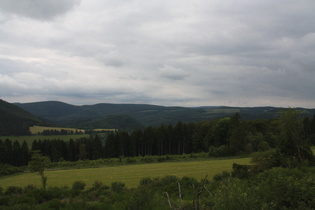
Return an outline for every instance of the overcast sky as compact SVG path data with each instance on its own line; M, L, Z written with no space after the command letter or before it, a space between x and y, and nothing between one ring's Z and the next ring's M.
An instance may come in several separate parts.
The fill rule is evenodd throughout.
M315 0L206 0L110 0L0 0L0 98L9 102L28 102L56 100L74 104L117 103L134 103L155 104L169 106L199 106L216 105L239 106L271 106L315 108Z

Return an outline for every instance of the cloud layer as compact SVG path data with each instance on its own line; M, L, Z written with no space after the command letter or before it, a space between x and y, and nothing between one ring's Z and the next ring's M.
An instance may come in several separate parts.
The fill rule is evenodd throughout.
M221 1L217 0L209 1L194 0L182 1L177 0L171 1L158 0L146 1L134 0L130 1L78 0L0 0L0 95L2 99L12 102L26 102L48 100L59 100L76 104L88 104L104 102L121 103L145 103L167 105L194 106L209 105L248 106L292 106L315 107L315 23L315 5L311 0L295 1L255 1L249 0L239 1L231 0Z

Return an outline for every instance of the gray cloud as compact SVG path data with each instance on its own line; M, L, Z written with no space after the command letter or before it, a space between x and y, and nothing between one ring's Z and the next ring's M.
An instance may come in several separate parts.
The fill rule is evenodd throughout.
M3 6L0 10L0 95L4 100L13 101L63 100L67 102L83 104L104 102L127 103L152 103L166 105L180 105L187 106L210 105L253 106L261 105L314 107L315 73L315 29L313 21L315 5L311 0L296 1L290 0L285 3L278 1L246 1L236 2L232 0L222 1L178 1L114 1L87 0L77 1L0 1ZM26 10L30 5L32 9Z
M167 78L171 80L180 80L184 79L184 78L189 76L190 75L186 73L181 69L166 65L165 65L159 69L159 70L161 77Z
M81 0L65 0L67 1L61 0L0 0L0 11L10 14L16 14L16 15L28 17L36 19L50 19L60 15L64 14L71 9L76 5L80 3Z

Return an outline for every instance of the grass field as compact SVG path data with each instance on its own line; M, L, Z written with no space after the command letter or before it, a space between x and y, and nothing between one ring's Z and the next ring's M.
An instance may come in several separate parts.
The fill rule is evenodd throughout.
M4 141L6 139L8 139L14 142L16 139L21 145L25 140L29 147L31 147L33 141L36 140L41 140L48 139L46 140L60 139L65 141L69 141L71 139L76 140L74 139L85 138L89 138L89 134L80 134L76 135L40 135L22 136L0 136L0 139Z
M212 160L198 161L178 162L158 163L133 165L115 166L111 166L99 168L65 170L45 171L45 174L48 178L47 186L71 186L74 181L82 181L86 183L88 188L96 181L100 181L104 184L109 185L113 182L118 181L125 183L127 187L136 187L139 183L140 179L146 177L162 177L166 175L174 175L180 177L187 176L196 178L198 181L208 175L208 179L211 180L215 174L221 173L223 171L231 171L233 163L246 164L250 164L250 158L240 158L236 159ZM31 184L41 187L41 181L39 175L31 173L24 173L22 174L0 178L0 187L5 188L9 186L24 186Z

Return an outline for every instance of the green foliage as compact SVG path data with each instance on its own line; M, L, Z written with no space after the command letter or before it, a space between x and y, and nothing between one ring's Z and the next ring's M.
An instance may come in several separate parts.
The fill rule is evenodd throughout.
M12 175L13 174L21 173L24 171L21 168L8 165L0 164L0 176Z
M257 175L251 176L250 179L241 179L230 177L231 178L222 179L218 181L219 184L213 192L214 196L211 200L212 209L314 209L315 205L314 195L315 191L315 185L314 172L309 171L309 172L296 169L273 168Z
M128 209L132 210L147 209L153 209L157 206L155 202L154 201L154 194L150 192L148 188L145 188L141 187L141 188L136 189L128 203Z
M261 152L257 152L252 154L252 158L251 162L254 163L257 170L262 171L273 168L273 167L277 167L285 165L285 159L281 153L280 154L279 150L269 150L267 151Z
M260 207L257 202L249 192L249 185L245 182L235 178L227 178L222 181L217 189L215 190L213 200L213 209L227 209L231 210L236 209L234 210L243 209L256 209Z
M298 110L289 109L282 112L280 116L280 123L281 133L280 137L281 141L279 147L280 153L284 155L287 161L287 166L291 167L295 167L299 166L300 167L306 164L311 161L311 163L314 159L310 146L309 142L304 138L303 133L303 120L301 112Z
M208 154L209 157L222 157L231 156L231 151L229 146L227 145L222 145L219 147L210 146Z
M119 182L113 182L111 185L111 190L115 192L122 192L125 188L125 183Z
M44 174L44 171L47 166L48 165L50 161L48 157L44 156L43 156L38 152L33 152L32 156L32 160L29 163L29 167L30 171L36 173L40 175L41 177L43 188L46 189L47 178Z
M231 175L240 179L248 178L251 174L253 169L253 166L248 165L243 165L234 163L233 162Z
M227 171L223 171L222 173L218 174L216 174L213 178L214 181L216 182L221 181L227 178L231 177L231 173Z
M81 181L75 181L72 185L72 190L79 191L85 190L84 189L86 185L87 184Z
M16 186L11 186L7 187L7 188L5 192L6 195L18 194L22 194L23 190L22 187Z
M254 174L247 179L240 179L232 176L227 172L220 174L211 182L204 179L199 182L196 179L188 177L179 178L174 176L165 176L152 179L148 177L142 179L139 186L135 188L129 189L125 187L124 183L118 182L112 182L111 187L107 187L97 180L92 187L86 190L82 189L82 182L77 182L79 187L50 187L46 190L29 185L23 189L19 187L8 187L4 193L0 193L0 208L5 209L115 209L170 209L169 204L174 209L315 209L315 203L314 197L315 191L315 169L309 168L295 169L281 168L273 168L258 174ZM73 188L80 189L77 193L73 193Z
M315 190L315 181L314 172L303 172L302 170L294 169L275 168L264 172L252 178L261 191L255 192L260 196L264 196L267 205L276 209L280 208L297 209L315 209L315 202L314 198Z

